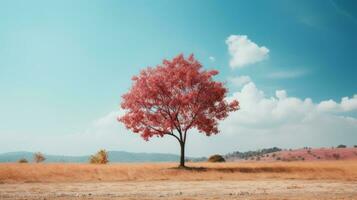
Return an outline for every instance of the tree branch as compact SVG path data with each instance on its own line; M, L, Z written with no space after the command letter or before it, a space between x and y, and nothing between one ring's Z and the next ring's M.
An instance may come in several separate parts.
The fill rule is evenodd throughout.
M180 142L181 142L180 138L174 134L172 133L167 133L165 134L170 135L174 137Z

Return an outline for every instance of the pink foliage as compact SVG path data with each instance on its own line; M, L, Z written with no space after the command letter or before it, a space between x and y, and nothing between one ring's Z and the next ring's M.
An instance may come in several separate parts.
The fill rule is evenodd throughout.
M160 136L171 135L184 142L186 139L186 133L190 128L195 128L208 136L218 133L218 121L227 117L229 112L235 111L239 109L239 104L236 100L229 103L225 100L227 90L222 83L213 80L213 76L217 75L219 71L213 70L207 71L202 69L202 65L191 55L186 60L181 53L171 61L165 59L162 64L154 68L150 67L141 71L140 75L132 77L133 85L129 92L122 96L123 100L121 106L127 113L117 120L124 123L128 129L131 129L134 133L138 133L146 140L153 136ZM179 135L174 134L175 130Z

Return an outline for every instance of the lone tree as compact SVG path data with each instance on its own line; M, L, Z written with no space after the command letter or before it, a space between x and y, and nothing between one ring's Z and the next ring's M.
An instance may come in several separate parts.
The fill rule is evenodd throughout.
M162 137L167 135L175 138L179 142L181 150L180 163L179 167L185 167L185 147L188 130L195 128L200 132L208 136L218 133L218 121L227 117L229 112L235 111L239 109L239 103L235 100L229 103L225 99L227 92L228 92L223 83L212 80L214 76L219 72L215 70L203 70L201 65L191 54L187 59L181 54L171 60L164 60L162 64L154 68L150 67L141 71L140 75L132 77L133 85L129 92L122 96L123 100L121 106L126 112L124 116L117 118L120 122L124 123L127 128L138 134L147 141L153 136Z
M46 160L45 156L40 152L38 152L34 154L33 158L34 162L38 163L42 162Z

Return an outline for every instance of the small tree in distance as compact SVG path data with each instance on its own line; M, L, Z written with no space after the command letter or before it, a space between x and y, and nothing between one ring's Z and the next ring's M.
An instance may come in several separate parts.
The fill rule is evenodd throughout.
M92 164L107 164L109 161L108 156L108 152L106 150L102 149L103 150L98 151L96 154L91 156L89 162Z
M34 162L38 163L42 162L46 160L45 156L40 152L36 152L38 153L35 153L33 158Z
M164 60L162 65L152 68L150 67L141 71L140 75L132 77L133 85L129 92L122 96L123 100L120 106L126 111L125 115L118 118L120 122L124 123L126 127L136 133L140 134L143 139L147 140L154 136L160 137L171 136L178 140L181 150L180 163L179 167L185 167L185 148L188 130L195 128L200 132L208 136L218 133L218 121L227 117L229 112L235 111L239 109L239 104L236 99L229 103L225 100L227 90L222 83L213 80L213 76L217 75L219 71L213 70L207 71L202 69L202 65L192 55L187 59L181 54L171 60Z

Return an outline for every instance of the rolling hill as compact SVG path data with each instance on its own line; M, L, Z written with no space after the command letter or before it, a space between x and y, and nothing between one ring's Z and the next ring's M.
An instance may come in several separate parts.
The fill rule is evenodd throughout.
M284 150L274 147L274 148L255 151L241 152L234 152L226 155L225 158L229 161L306 161L329 160L352 160L357 159L357 147L341 148L337 148L333 147L329 148L310 148L304 147L306 148Z

